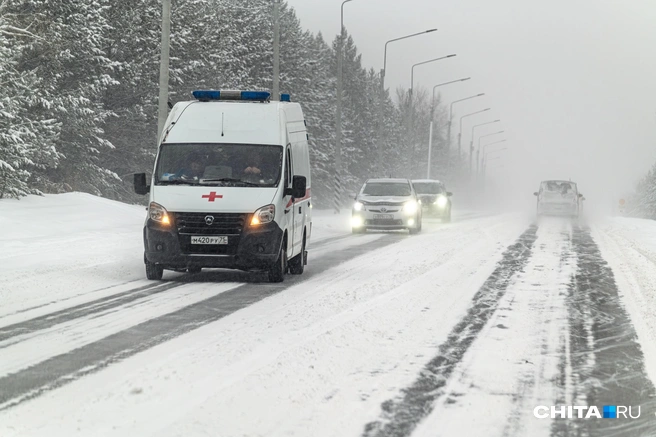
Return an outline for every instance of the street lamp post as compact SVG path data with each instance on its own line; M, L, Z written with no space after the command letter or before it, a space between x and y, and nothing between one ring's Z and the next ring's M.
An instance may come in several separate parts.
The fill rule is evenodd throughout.
M280 0L273 0L273 13L274 31L273 54L273 79L271 100L277 101L280 97L279 78L280 80L279 65L279 49L280 45L279 41L280 31Z
M411 86L409 92L409 96L411 102L412 99L412 95L414 87L414 70L417 66L449 58L454 57L457 55L455 54L451 54L449 55L417 63L411 66Z
M163 0L162 15L161 51L159 82L158 122L158 142L165 125L168 113L168 94L169 72L170 31L171 19L170 21L171 9L171 0Z
M414 86L414 69L418 66L438 61L457 56L455 54L448 55L420 62L412 65L411 70L411 86L409 90L408 101L408 139L412 145L412 151L413 161L417 162L415 154L414 138L413 131L414 115L412 99Z
M503 130L496 132L485 135L479 137L478 141L477 152L477 158L476 156L477 166L476 173L478 174L479 171L478 164L479 159L480 155L480 143L481 139L490 136L500 134L506 132Z
M340 213L341 195L341 181L340 176L342 164L341 159L341 141L342 127L341 123L342 97L342 50L344 35L344 26L343 22L344 14L344 5L352 0L344 0L341 5L341 12L340 31L337 48L337 85L336 108L336 134L335 157L335 161L334 200L333 205L335 214Z
M381 80L379 111L378 117L379 121L378 126L378 160L381 173L383 169L383 159L384 115L385 91L385 79L387 55L387 48L388 44L393 42L436 31L438 29L428 29L428 30L389 40L385 43L384 52L384 60L383 67L380 74Z
M470 174L472 173L472 169L473 165L472 161L473 159L474 145L473 147L474 133L476 128L482 126L500 122L500 118L496 120L472 126L472 130L470 142L469 164L469 170ZM479 148L480 146L480 140L479 142Z
M486 147L491 146L508 141L505 139L503 139L501 140L486 144L482 146L483 154L483 159L485 156ZM480 148L480 140L479 142L479 150ZM477 154L477 160L479 156ZM477 167L478 169L478 165L477 163Z
M450 165L450 156L451 132L452 118L453 108L454 104L471 99L483 96L486 94L481 92L480 94L475 95L461 99L451 102L449 109L449 115L447 129L447 167L451 166Z
M486 178L487 164L488 161L491 161L502 158L499 156L497 156L489 159L486 157L485 156L484 163L482 174L482 181L484 182ZM494 167L492 168L503 167L501 166L496 166L498 167ZM506 150L504 149L499 149L502 150Z
M462 129L462 125L463 119L483 112L489 111L492 108L485 108L485 109L466 114L460 117L460 129L458 137L458 157L462 156L461 155L461 147Z
M467 77L460 79L451 81L438 84L433 87L432 93L431 108L430 115L429 136L427 170L427 179L430 179L431 161L432 144L433 124L435 105L435 92L436 88L450 84L466 81L471 79L471 77Z
M507 148L501 148L503 149L499 149L491 151L486 153L483 158L482 175L481 177L483 182L484 182L486 178L487 166L488 162L491 160L499 159L501 157L499 156L492 158L490 158L486 157L490 154L505 150L507 150Z

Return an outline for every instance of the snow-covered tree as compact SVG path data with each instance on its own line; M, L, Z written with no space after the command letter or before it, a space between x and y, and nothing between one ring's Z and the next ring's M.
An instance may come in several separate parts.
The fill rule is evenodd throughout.
M30 184L34 171L56 165L60 157L54 146L59 126L56 122L41 115L51 104L47 95L33 92L41 86L41 81L35 71L20 69L19 64L25 45L39 37L26 27L22 27L16 15L8 11L6 2L0 0L0 197L19 197L40 192Z

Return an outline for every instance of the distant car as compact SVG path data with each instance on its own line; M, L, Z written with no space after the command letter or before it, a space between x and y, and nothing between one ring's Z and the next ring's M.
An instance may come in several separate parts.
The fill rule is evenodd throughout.
M447 222L451 221L451 212L452 202L450 198L453 194L447 191L444 184L438 180L424 179L419 180L413 180L412 183L421 202L424 213L434 217L438 217Z
M362 233L369 229L389 230L398 229L408 229L411 234L415 234L421 231L422 225L422 211L421 204L412 184L409 179L369 179L364 184L359 192L355 197L352 213L352 233Z
M578 191L577 183L571 181L557 180L547 180L541 182L539 191L534 193L537 198L537 216L550 215L563 215L573 217L578 217L581 209L581 201L584 197Z

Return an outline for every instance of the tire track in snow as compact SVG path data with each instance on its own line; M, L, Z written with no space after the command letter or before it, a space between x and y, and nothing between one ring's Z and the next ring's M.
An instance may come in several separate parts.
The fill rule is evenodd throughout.
M562 399L571 399L577 405L597 406L601 410L604 405L615 405L632 406L634 416L639 405L641 414L639 419L575 419L555 420L551 430L554 437L577 436L656 436L656 406L655 389L645 372L644 358L634 327L622 303L613 273L590 234L589 228L575 227L572 240L578 261L578 269L569 288L568 302L569 334L569 357L563 358L571 364L571 375L563 375L562 381L572 380L572 395L563 395Z
M426 366L412 385L404 389L398 398L389 400L382 404L382 418L366 425L363 435L367 437L381 436L390 437L409 436L422 419L431 413L436 399L443 394L448 379L469 348L495 311L509 284L512 277L523 269L531 256L534 243L537 238L537 226L532 225L504 252L503 257L498 266L475 295L471 306L461 321L456 325L448 336L448 340L439 347L439 353Z
M170 282L166 283L158 282L159 283L149 284L98 299L37 317L26 321L5 326L0 329L0 343L13 337L38 331L50 328L56 325L79 318L106 311L115 307L119 307L155 294L160 293L185 284ZM7 342L4 344L0 344L0 349L10 346L16 342Z
M400 241L408 236L399 234L389 234L371 242L324 254L312 263L312 269L308 269L303 276L288 276L283 284L253 283L240 286L168 314L150 320L64 354L53 357L33 366L7 376L0 378L0 411L6 410L87 375L95 372L138 353L224 317L306 280L330 268L356 257ZM170 286L178 286L183 284L175 283Z
M150 283L114 294L49 313L41 315L25 321L0 327L0 350L19 342L20 338L15 341L6 341L18 336L44 330L63 323L120 307L162 292L181 286L190 281L185 277L172 282L164 282ZM364 236L354 236L347 234L323 239L314 244L310 249L317 248L349 238L356 238ZM52 304L49 303L20 311L23 312ZM234 272L227 272L227 277L234 277ZM3 317L14 315L10 314Z

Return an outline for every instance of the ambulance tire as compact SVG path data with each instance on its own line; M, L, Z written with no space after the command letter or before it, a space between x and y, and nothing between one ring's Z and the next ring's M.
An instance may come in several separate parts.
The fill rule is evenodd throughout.
M301 253L289 260L289 272L294 275L301 275L304 271L304 267L307 263L306 258L306 237L304 233L303 237L302 248Z
M269 267L268 272L268 276L269 282L276 283L283 282L285 274L287 270L287 256L286 237L282 243L278 257L276 261Z
M163 276L163 267L154 263L149 262L144 256L144 260L146 269L146 273L147 279L152 280L161 280Z

